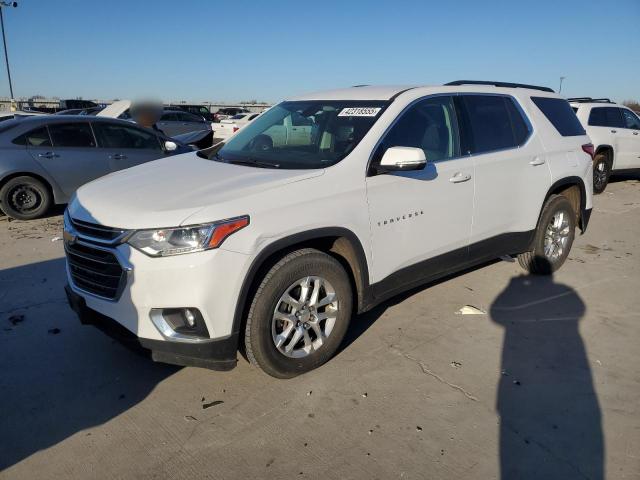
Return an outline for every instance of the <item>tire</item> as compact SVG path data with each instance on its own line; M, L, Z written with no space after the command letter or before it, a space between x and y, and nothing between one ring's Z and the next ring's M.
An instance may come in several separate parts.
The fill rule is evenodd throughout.
M599 194L605 191L611 172L611 165L607 153L599 153L594 157L593 164L593 194Z
M28 176L21 176L10 179L0 190L0 202L2 206L2 210L10 217L20 220L29 220L41 217L48 211L52 203L52 196L49 188L41 181L35 178Z
M307 248L287 254L267 272L257 289L248 312L245 333L245 350L249 362L275 378L290 378L314 369L328 361L339 348L349 325L352 309L352 287L346 271L336 259L318 250ZM309 306L305 306L297 300L309 299ZM303 295L303 285L306 281L307 295ZM313 296L316 287L318 291L315 304ZM331 303L322 306L321 304L332 299ZM288 293L290 300L284 300Z
M564 195L552 195L547 201L543 207L535 234L533 245L533 250L518 255L518 260L521 267L532 274L550 275L562 266L569 254L575 236L576 220L576 214L571 203ZM552 221L558 219L561 214L560 228L552 226ZM566 232L566 236L561 234L553 238L554 232ZM545 242L550 250L545 250Z

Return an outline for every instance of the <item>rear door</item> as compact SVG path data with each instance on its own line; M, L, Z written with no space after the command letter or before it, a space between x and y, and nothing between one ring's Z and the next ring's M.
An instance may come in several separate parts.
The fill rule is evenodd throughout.
M636 114L630 110L626 109L620 109L624 124L623 128L619 129L618 146L618 159L616 163L616 168L640 168L640 120Z
M107 159L110 171L117 171L160 158L164 157L165 153L162 147L161 139L154 133L138 127L106 122L96 121L92 125L98 144L97 150Z
M184 131L181 133L187 133L195 131L210 129L210 126L208 129L208 123L206 123L202 117L186 112L178 112L177 115L180 126Z
M624 125L620 109L616 107L593 107L590 112L588 120L589 129L593 131L593 137L608 139L610 144L614 150L614 169L623 168L619 165L624 164L627 154L624 150L624 146L620 144L620 142Z
M85 183L102 176L110 172L108 161L97 151L95 138L88 122L71 122L67 123L53 123L48 125L49 138L45 138L45 131L41 132L39 145L28 142L27 148L33 157L56 181L64 193L69 196L79 187Z
M186 133L186 131L180 123L176 112L166 112L162 114L162 115L157 125L164 134L170 137L178 134Z
M530 123L514 97L508 95L486 94L461 94L456 100L461 117L461 129L463 133L463 149L473 158L475 173L475 195L470 256L475 259L490 257L500 248L505 247L505 253L512 248L508 245L520 241L518 233L527 231L535 227L540 206L551 183L551 176L540 140L531 134Z

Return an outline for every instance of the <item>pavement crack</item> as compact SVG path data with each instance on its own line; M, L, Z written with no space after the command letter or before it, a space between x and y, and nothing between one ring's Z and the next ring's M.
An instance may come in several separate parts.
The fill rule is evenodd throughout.
M432 377L451 388L461 392L464 396L473 401L477 401L479 399L460 386L449 382L439 375L428 368L425 363L409 354L396 350L396 353L411 361L415 363L419 366L423 373Z

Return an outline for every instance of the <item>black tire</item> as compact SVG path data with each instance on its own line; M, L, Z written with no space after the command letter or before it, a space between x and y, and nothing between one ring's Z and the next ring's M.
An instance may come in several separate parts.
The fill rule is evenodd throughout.
M533 250L518 255L518 260L521 267L532 274L548 275L553 273L562 266L569 254L575 236L576 220L576 214L571 202L565 196L559 195L552 195L546 202L542 210L536 231L533 244ZM561 212L565 214L568 225L568 235L567 240L560 255L550 257L545 254L545 238L547 233L547 229L555 215Z
M251 363L275 378L290 378L314 369L328 361L335 353L341 344L350 322L352 309L352 290L348 275L340 263L332 257L315 249L305 248L288 254L272 267L263 278L254 295L247 318L245 333L245 348L247 357ZM292 358L279 351L272 336L274 313L283 295L289 287L300 279L310 276L322 277L332 285L336 296L338 309L333 329L318 349L301 358Z
M593 164L593 194L599 194L605 191L611 172L611 163L607 154L605 153L599 153L594 157Z
M52 203L52 197L50 189L41 181L35 178L28 176L18 176L7 181L0 191L0 202L2 206L2 210L10 217L20 220L29 220L41 217L48 211Z

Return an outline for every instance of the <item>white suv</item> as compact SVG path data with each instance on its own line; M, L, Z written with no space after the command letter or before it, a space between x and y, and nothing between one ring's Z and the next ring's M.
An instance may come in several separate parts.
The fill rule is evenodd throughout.
M612 171L619 170L640 168L640 119L637 114L625 106L613 103L610 99L594 99L589 97L569 98L572 107L581 123L586 130L594 145L595 152L594 161L594 193L600 193L604 191Z
M551 273L563 264L571 248L576 226L586 229L592 206L592 145L567 102L546 88L495 82L454 82L445 86L405 87L358 87L310 94L281 103L262 114L223 145L154 162L104 177L80 188L64 214L69 302L84 323L90 323L150 350L155 361L220 369L233 368L239 347L249 360L269 374L283 379L311 370L331 358L343 339L353 313L365 311L404 290L504 255L518 255L522 267L533 273ZM275 139L269 134L294 119L306 118L304 133Z

